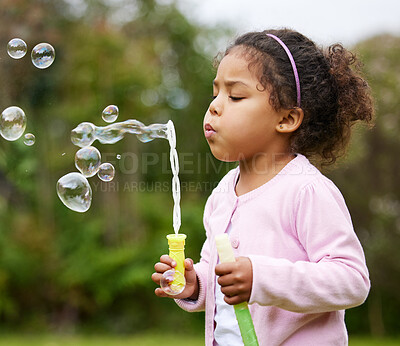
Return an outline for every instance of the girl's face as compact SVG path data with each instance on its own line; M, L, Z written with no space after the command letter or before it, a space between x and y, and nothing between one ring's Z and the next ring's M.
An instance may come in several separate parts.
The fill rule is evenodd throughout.
M250 68L246 59L241 53L240 48L235 48L223 58L219 65L216 77L213 84L213 99L204 117L204 127L205 135L213 155L218 159L224 161L239 161L252 159L258 155L269 154L279 154L282 142L281 135L279 131L279 124L282 118L282 112L274 110L269 102L269 92L263 88L254 71Z

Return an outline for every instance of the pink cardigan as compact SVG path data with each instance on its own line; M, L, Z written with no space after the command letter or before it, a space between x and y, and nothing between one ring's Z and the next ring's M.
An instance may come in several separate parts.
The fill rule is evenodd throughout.
M215 276L214 269L218 258L214 242L215 235L226 231L231 222L230 238L236 256L246 256L251 259L253 270L253 282L249 306L260 346L291 345L299 346L347 345L348 339L344 319L344 309L362 304L368 295L370 284L363 251L354 231L349 213L342 195L335 185L318 171L303 155L297 155L278 175L262 186L239 197L235 193L234 188L239 172L239 168L232 170L223 178L206 203L204 221L207 238L202 248L200 262L195 265L200 287L199 297L196 301L176 300L178 305L188 311L205 311L206 316L205 331L205 345L213 346L215 299Z

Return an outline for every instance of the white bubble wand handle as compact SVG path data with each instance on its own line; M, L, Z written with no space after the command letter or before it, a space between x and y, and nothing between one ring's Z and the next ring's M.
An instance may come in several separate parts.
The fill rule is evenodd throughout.
M243 342L245 346L259 346L250 312L248 308L247 302L242 302L234 306L235 313L238 323ZM225 233L216 236L215 241L220 261L220 263L235 262L235 259L232 247L230 243L228 235Z

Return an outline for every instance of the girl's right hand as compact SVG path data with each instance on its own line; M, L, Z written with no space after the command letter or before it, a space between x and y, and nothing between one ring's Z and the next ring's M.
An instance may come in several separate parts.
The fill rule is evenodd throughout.
M155 289L155 294L160 297L167 297L177 299L182 299L189 298L195 300L198 298L198 289L199 291L197 276L193 264L193 260L187 257L184 262L185 268L185 277L186 283L185 288L183 292L177 295L172 296L167 294L159 287ZM177 265L175 260L167 255L162 255L160 258L160 262L156 263L154 267L156 272L152 274L152 280L158 285L160 285L160 281L162 276L165 271L172 269Z

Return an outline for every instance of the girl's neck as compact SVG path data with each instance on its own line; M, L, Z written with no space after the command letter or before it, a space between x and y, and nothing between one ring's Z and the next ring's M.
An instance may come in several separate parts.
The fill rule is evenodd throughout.
M290 153L274 154L260 153L249 159L239 161L240 175L235 190L237 196L240 196L253 190L263 185L274 177L296 156Z

